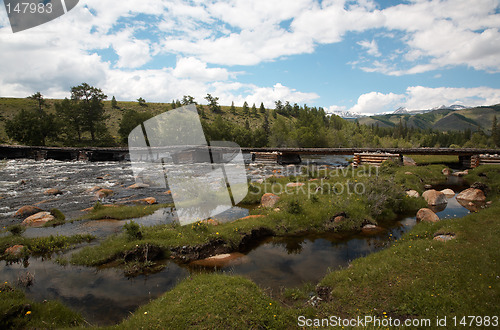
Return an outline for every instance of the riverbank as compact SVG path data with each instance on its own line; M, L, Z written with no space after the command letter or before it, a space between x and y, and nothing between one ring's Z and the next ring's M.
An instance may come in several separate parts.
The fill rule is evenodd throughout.
M286 291L284 295L271 298L246 280L225 275L199 275L186 279L177 287L160 298L141 308L116 328L147 328L157 326L167 328L179 326L203 328L238 327L295 328L301 320L312 322L335 316L347 319L368 316L377 317L381 320L431 319L431 327L437 327L436 317L447 318L449 327L464 321L473 326L486 326L486 319L492 325L497 324L500 311L497 300L500 290L498 237L500 233L500 206L497 193L492 192L489 197L495 201L491 207L458 219L443 220L436 223L420 223L385 250L356 260L346 269L329 273L312 291L310 286ZM497 184L500 180L498 169L479 168L470 175L468 179L484 178L481 173ZM442 234L453 236L450 241L441 241L435 238ZM249 287L252 292L251 299L240 299L248 294ZM471 320L468 315L477 315L483 318Z

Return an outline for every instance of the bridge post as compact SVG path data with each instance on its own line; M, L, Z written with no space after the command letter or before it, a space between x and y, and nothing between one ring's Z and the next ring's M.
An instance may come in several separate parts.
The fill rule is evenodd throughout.
M459 161L462 165L463 167L467 168L471 168L472 166L472 161L471 163L472 157L472 155L463 155L459 156Z

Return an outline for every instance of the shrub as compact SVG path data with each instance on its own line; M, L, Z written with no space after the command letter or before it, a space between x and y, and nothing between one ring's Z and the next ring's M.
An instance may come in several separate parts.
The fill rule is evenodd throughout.
M19 224L17 224L9 227L8 230L11 234L15 236L19 236L25 231L25 227Z
M287 211L292 214L300 214L303 212L303 208L299 200L292 200L288 202Z
M136 223L133 221L131 221L127 223L122 227L124 228L127 235L130 239L142 239L142 233L140 230L140 226Z

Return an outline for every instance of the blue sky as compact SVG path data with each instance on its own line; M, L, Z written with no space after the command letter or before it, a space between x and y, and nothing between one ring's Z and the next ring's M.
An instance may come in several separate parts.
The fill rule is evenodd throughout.
M323 107L329 111L348 111L365 114L389 112L401 107L412 109L426 109L443 105L460 104L468 106L500 104L500 2L496 0L419 0L410 1L278 0L226 0L222 1L180 0L127 0L117 1L83 0L70 12L52 21L26 31L12 33L4 6L0 5L0 42L2 46L0 74L0 97L24 97L38 91L50 99L69 96L70 87L86 82L101 88L109 97L113 95L119 100L135 100L141 96L151 102L167 102L191 94L202 104L207 93L219 97L222 105L265 102L266 107L272 108L276 99Z

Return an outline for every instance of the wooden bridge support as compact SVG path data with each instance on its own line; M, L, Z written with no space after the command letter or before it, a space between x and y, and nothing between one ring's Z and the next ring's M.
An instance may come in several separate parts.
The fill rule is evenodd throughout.
M381 153L354 153L353 166L356 167L361 165L365 165L380 166L384 161L391 160L397 162L402 163L403 159L403 154Z

